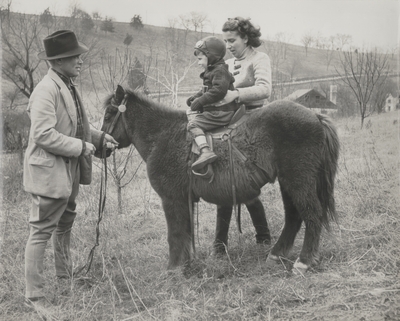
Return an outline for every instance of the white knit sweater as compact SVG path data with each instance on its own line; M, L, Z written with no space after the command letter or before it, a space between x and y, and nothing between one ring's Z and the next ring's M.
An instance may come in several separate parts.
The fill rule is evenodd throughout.
M229 67L229 70L233 75L235 79L234 86L238 90L239 94L238 102L246 104L246 106L258 106L263 104L265 99L269 97L271 93L271 71L270 60L267 54L255 50L249 45L245 50L240 58L231 58L226 61Z

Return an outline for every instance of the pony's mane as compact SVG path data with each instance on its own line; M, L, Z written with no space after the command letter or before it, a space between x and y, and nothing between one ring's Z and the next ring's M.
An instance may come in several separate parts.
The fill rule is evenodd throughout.
M137 90L125 89L125 92L128 96L128 102L132 102L143 106L148 109L153 113L161 114L161 117L165 117L170 118L168 117L181 118L184 114L182 111L177 109L155 101L150 98L143 93ZM107 108L111 103L111 101L114 96L113 93L106 98L103 108Z

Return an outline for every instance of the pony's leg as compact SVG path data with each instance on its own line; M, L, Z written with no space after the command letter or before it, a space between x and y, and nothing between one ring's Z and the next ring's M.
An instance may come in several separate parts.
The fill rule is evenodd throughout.
M303 220L305 224L305 233L304 240L301 252L299 257L296 261L293 267L293 271L296 272L296 271L305 272L309 267L317 262L321 231L322 231L322 224L320 220L322 216L322 212L323 210L319 200L315 192L310 192L310 195L297 206L301 214Z
M186 199L163 199L162 202L167 222L168 232L169 254L169 258L168 269L172 269L190 263L191 255L192 251L189 207Z
M229 227L231 219L233 207L231 206L217 206L216 234L214 244L214 250L216 254L226 254L226 248L228 244L228 235Z
M258 197L245 204L249 212L254 226L256 231L256 242L262 244L271 244L271 238L266 216L263 205Z
M269 256L268 255L268 260L278 261L280 256L286 257L293 245L296 236L300 228L302 223L302 219L291 197L287 191L280 185L281 192L285 213L285 220L284 227L280 236L277 242L272 249Z

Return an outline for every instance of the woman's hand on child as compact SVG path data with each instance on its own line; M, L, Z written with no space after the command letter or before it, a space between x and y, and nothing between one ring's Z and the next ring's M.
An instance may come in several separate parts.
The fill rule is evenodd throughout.
M198 98L197 98L195 99L191 102L191 103L190 107L192 111L197 111L201 109L202 107L201 103L200 103Z
M222 100L215 104L216 107L221 106L229 103L233 101L239 97L239 92L236 90L230 91L232 90L228 90L226 95L225 96Z
M192 96L188 98L186 102L187 104L187 106L191 106L192 103L195 98L193 97L195 96Z

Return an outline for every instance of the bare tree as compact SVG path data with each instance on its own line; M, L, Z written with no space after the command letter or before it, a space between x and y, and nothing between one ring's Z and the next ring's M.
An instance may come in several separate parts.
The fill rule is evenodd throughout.
M275 40L279 45L281 54L283 59L286 60L287 56L288 47L289 47L288 43L290 42L291 37L292 36L288 34L283 32L280 32L275 35Z
M400 47L396 44L397 45L392 45L390 49L389 48L391 55L391 57L393 60L396 55L398 56L400 51L399 48Z
M275 42L268 42L268 44L264 42L263 45L265 49L271 60L271 69L273 78L277 81L283 81L282 74L281 75L282 70L281 66L283 63L283 58L282 47L279 43Z
M346 45L350 45L352 42L352 37L351 35L343 34L336 34L336 39L338 47L340 50L344 50L343 49Z
M326 64L326 69L328 70L331 64L335 54L335 51L332 46L328 43L326 43L324 51L324 56Z
M213 37L215 34L215 30L216 32L217 28L220 28L220 24L213 20L211 20L209 25L210 25L212 32Z
M13 83L20 91L24 95L29 98L35 87L37 80L35 76L35 72L38 67L40 62L37 57L37 53L41 51L41 44L39 36L43 26L40 23L40 17L35 15L28 15L16 13L11 13L13 14L1 16L2 47L4 51L2 69L3 75Z
M193 25L195 33L196 32L197 32L199 28L202 34L203 30L203 29L207 21L207 16L205 13L197 12L192 12L190 13L191 21L192 26Z
M165 30L164 39L164 48L154 53L152 57L148 57L147 61L152 63L151 67L148 62L145 70L149 83L153 83L158 89L159 95L158 99L165 94L170 97L172 106L177 106L178 102L178 94L180 86L195 61L191 61L193 56L191 48L187 48L181 38L186 38L185 32L174 27L177 20L173 19L169 19L170 27Z
M361 128L363 127L364 119L372 113L374 109L369 106L373 91L384 83L388 75L389 65L388 54L380 54L375 50L371 51L366 51L356 53L343 51L340 56L340 64L341 70L336 70L338 74L341 78L345 85L349 87L353 93L358 103L358 106L361 119Z
M306 57L308 54L308 48L311 47L312 43L313 43L314 39L313 35L310 33L305 33L301 39L301 42L304 46L306 54Z
M112 154L112 164L108 168L109 172L110 172L117 190L118 214L123 214L122 189L129 185L135 176L139 168L143 162L141 159L134 172L130 173L129 168L132 168L133 156L135 149L132 143L127 153L124 151L119 152L115 151ZM127 177L127 173L129 176Z
M143 31L145 35L145 46L146 44L148 51L147 49L148 54L145 55L142 61L142 67L141 72L143 73L144 79L145 84L146 82L145 90L148 94L149 91L147 87L147 75L149 75L150 71L150 70L153 66L153 61L158 59L158 53L157 49L158 39L158 33L153 32L149 29L145 29L145 31Z
M171 98L171 102L172 106L178 107L178 99L179 87L182 82L185 78L191 67L194 65L195 61L191 63L182 66L179 62L177 54L175 53L166 52L165 63L164 68L161 69L161 73L157 72L157 77L149 76L148 77L159 84L170 94ZM157 70L160 71L160 69Z
M7 98L10 104L9 105L9 109L11 110L15 109L16 105L14 105L14 103L18 98L20 94L21 93L19 88L15 87L14 87L9 91L5 91L3 88L3 96Z
M358 113L358 109L356 100L353 93L349 87L341 85L337 87L338 91L337 92L337 115L340 117L347 117L356 116Z
M329 47L327 47L331 49L332 50L336 50L334 49L338 48L337 41L337 37L335 36L329 36L327 41L329 42Z
M168 28L173 29L177 28L178 24L179 26L179 21L180 19L176 17L169 17L168 20Z
M179 22L182 27L186 30L190 30L192 26L192 22L191 17L185 14L181 14L180 16L179 14Z
M118 84L124 85L127 81L130 70L134 67L135 59L133 53L127 48L123 51L116 48L113 55L108 53L104 50L101 51L98 61L89 61L89 71L93 86L96 92L96 85L99 81L103 88L110 93L114 91ZM108 169L113 178L114 183L117 191L118 205L118 213L122 214L123 209L122 196L122 189L131 182L137 170L133 173L129 172L128 168L131 168L132 156L134 149L133 144L128 152L124 151L114 151L112 157L112 162L108 165ZM97 98L100 102L100 99L97 94Z
M325 51L325 56L326 66L327 70L328 70L331 64L334 57L335 51L331 50L333 49L328 49L326 50Z
M190 30L191 30L192 24L191 17L187 15L182 15L179 15L179 20L180 24L184 31L184 35L183 44L185 47L187 43L187 36Z
M104 89L108 92L113 92L118 84L123 84L128 78L129 73L133 66L135 61L133 53L127 48L122 51L116 47L114 54L109 54L105 49L101 50L100 55L100 61L97 63L89 62L89 68L93 84L95 81L100 82Z
M296 56L297 57L292 58L292 60L287 64L286 69L290 77L290 80L294 80L296 73L302 66L300 57Z
M313 37L313 44L315 48L320 49L324 49L325 47L326 41L323 35L318 31Z

